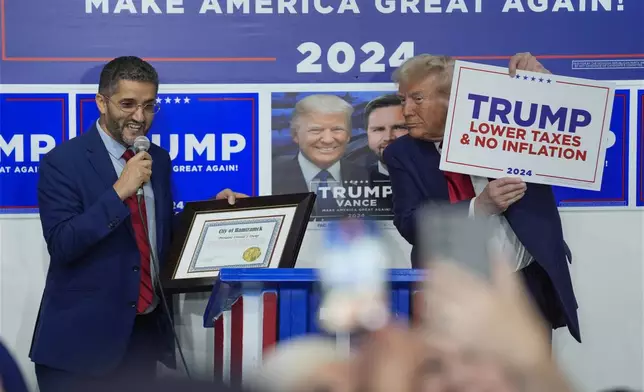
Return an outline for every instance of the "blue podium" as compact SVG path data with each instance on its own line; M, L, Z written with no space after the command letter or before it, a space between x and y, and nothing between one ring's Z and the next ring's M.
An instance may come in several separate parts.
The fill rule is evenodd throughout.
M204 314L203 322L205 328L214 328L214 359L215 373L232 382L241 382L244 373L260 365L263 351L279 341L286 340L299 335L320 333L317 321L320 297L317 269L221 269L219 277L214 286ZM399 320L411 320L415 300L416 284L425 278L426 270L395 269L390 271L390 303L392 314Z

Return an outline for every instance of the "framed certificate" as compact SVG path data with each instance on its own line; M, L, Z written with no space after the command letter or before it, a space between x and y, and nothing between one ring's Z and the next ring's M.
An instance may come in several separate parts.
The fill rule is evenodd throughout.
M161 277L163 288L171 292L183 292L210 291L218 275L221 268L293 268L295 264L316 197L314 193L263 196L237 199L235 205L230 205L227 200L215 200L192 202L187 202L179 218L179 225L169 253L169 258L163 268Z

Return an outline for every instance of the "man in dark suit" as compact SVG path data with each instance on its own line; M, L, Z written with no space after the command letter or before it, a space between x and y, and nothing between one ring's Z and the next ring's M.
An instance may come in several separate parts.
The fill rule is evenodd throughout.
M388 145L399 137L408 134L402 109L402 100L395 94L386 94L370 101L365 107L364 114L368 148L373 152L377 159L368 169L370 187L378 187L377 210L372 216L379 216L385 219L391 219L392 209L389 175L387 168L383 161L383 151Z
M291 123L291 137L300 149L294 158L273 162L272 177L272 194L282 194L306 192L313 192L317 194L315 217L343 215L337 211L338 207L331 189L336 188L342 193L348 181L366 181L368 177L365 169L343 159L347 145L351 137L352 127L351 116L354 109L349 103L337 96L326 94L315 94L298 101L293 111Z
M27 384L18 365L9 351L0 340L0 392L28 392Z
M450 201L456 209L469 216L483 216L496 221L500 229L494 236L504 251L510 252L514 264L524 277L526 285L547 323L554 329L567 325L571 335L581 342L577 312L577 304L567 263L572 258L564 239L558 210L550 185L527 184L518 178L502 178L494 180L479 177L441 171L439 167L453 72L454 60L446 56L418 55L408 60L395 71L393 79L398 85L399 94L403 101L404 114L409 133L388 146L384 153L384 160L389 170L393 193L394 223L401 235L412 245L412 266L421 267L417 246L420 240L417 236L416 210L429 201ZM509 74L513 77L517 69L538 72L548 72L530 53L520 53L510 59Z
M41 224L50 256L50 263L29 357L36 363L36 373L41 392L98 390L133 380L154 380L158 360L174 368L174 351L170 312L159 289L158 272L168 252L172 237L173 205L171 190L171 162L168 152L152 143L148 151L135 154L131 147L136 137L147 134L159 107L156 103L159 82L157 73L151 65L136 57L120 57L109 62L102 70L96 101L101 117L87 132L56 147L45 156L40 165L38 192ZM216 196L234 201L238 195L227 189ZM136 193L141 186L144 192L138 203Z

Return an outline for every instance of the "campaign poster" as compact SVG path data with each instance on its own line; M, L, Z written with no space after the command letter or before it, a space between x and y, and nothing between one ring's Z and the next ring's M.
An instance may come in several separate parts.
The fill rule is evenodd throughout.
M31 213L38 213L38 198L37 193L39 165L43 156L68 138L69 119L67 94L16 94L2 93L0 97L0 214Z
M318 196L310 219L317 220L334 220L348 217L378 220L392 220L391 188L388 171L382 160L382 152L387 145L407 132L399 98L391 91L341 92L280 92L272 94L272 194L314 192Z
M616 84L519 70L510 78L507 68L457 61L455 65L446 124L440 167L443 170L493 178L516 176L527 182L593 190L600 190L605 162L606 146L615 140L609 129Z
M644 80L644 42L641 27L644 3L640 0L328 0L63 0L2 0L1 61L3 84L93 84L97 82L101 63L124 54L135 54L151 61L163 77L163 83L182 84L343 83L390 83L391 72L407 58L421 53L444 54L466 60L507 67L508 57L519 52L530 52L540 57L546 68L556 74L600 80Z
M637 93L637 159L636 164L638 172L637 173L637 188L636 205L639 207L644 206L644 90L638 90Z
M182 211L186 202L211 199L220 191L227 188L252 196L258 195L258 94L226 94L160 93L156 101L161 107L154 119L148 136L151 142L167 150L172 161L172 172L173 195L175 212ZM87 131L97 120L99 115L93 94L78 94L77 99L77 120L79 133Z
M554 186L553 190L558 206L563 208L580 207L626 207L629 203L629 144L630 104L630 90L616 90L612 110L610 126L610 139L608 140L601 188L597 191Z

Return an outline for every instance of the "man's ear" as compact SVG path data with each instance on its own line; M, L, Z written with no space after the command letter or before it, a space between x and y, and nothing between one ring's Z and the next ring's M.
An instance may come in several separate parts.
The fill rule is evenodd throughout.
M291 136L294 143L299 145L299 139L298 135L297 130L291 130Z
M107 111L107 106L105 100L105 98L100 94L96 94L95 99L96 104L99 111L102 115L105 115Z

